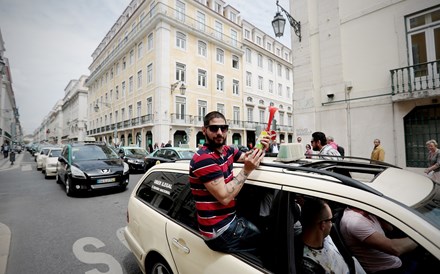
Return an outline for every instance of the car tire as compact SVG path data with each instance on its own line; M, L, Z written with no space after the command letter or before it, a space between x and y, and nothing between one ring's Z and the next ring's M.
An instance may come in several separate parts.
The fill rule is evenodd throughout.
M74 192L74 189L72 185L71 180L70 178L67 178L65 185L65 187L66 195L70 197L73 196Z
M146 273L157 274L173 274L169 266L163 259L160 258L156 259L156 258L147 266L147 269Z

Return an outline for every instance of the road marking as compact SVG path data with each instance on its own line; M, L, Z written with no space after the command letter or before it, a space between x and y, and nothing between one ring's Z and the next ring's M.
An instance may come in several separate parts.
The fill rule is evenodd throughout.
M117 237L124 246L130 251L130 249L124 235L124 227L121 228L116 231L116 235Z
M98 249L104 247L105 245L103 242L96 238L92 237L86 237L77 240L73 245L73 252L76 257L82 262L88 264L106 264L109 269L107 272L101 272L95 268L91 270L85 272L85 274L97 274L102 273L123 274L122 268L118 261L112 256L108 254L100 252L93 252L85 251L85 246L91 245Z
M23 167L22 165L21 171L31 171L32 170L32 166L30 165L24 165Z

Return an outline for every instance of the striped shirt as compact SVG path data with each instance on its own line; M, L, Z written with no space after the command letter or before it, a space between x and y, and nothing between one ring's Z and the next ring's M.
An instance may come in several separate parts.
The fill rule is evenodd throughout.
M234 219L236 212L234 199L227 205L222 204L206 189L205 184L218 178L223 177L226 184L232 181L233 177L233 162L236 162L240 157L242 152L229 146L223 146L222 153L220 153L216 150L211 150L208 146L203 146L193 157L190 164L189 177L189 181L191 185L191 189L195 202L200 233L207 238L213 238L216 232L230 223Z

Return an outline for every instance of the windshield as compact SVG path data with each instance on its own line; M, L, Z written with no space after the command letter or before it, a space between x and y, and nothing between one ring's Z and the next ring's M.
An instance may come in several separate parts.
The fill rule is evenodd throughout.
M137 148L129 148L131 149L126 149L126 155L133 155L135 154L146 155L147 153L145 149Z
M183 159L192 159L192 158L195 153L194 151L180 151L180 155L181 154Z
M77 147L73 147L72 150L72 160L78 161L89 160L98 160L115 159L119 158L115 151L110 148L106 146L90 145L84 145L86 146Z
M434 183L434 187L433 190L430 195L428 195L426 199L420 203L415 206L414 208L420 213L432 224L439 229L440 229L440 184Z
M59 157L61 154L61 150L52 150L50 153L49 157Z

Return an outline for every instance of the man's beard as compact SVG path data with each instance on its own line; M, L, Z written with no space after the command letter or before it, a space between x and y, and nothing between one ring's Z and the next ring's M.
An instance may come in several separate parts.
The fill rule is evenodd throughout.
M216 135L216 137L215 138L211 138L207 136L206 135L207 141L207 143L209 147L214 148L214 149L219 148L226 144L226 138L225 138L221 135Z
M314 151L320 151L319 147L317 146L313 146L312 149Z

